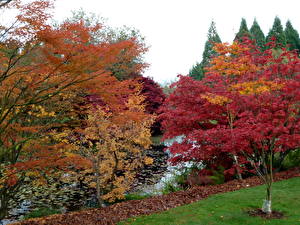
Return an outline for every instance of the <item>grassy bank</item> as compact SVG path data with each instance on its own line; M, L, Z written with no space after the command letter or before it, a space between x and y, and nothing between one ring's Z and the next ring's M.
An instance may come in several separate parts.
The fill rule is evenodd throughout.
M247 211L261 206L265 195L265 187L263 186L238 190L238 191L215 195L203 200L187 205L179 207L157 214L128 219L128 220L117 224L122 225L128 224L161 225L241 225L239 224L248 225L273 224L276 225L291 225L300 224L300 178L292 178L290 179L274 183L273 192L273 210L279 211L284 213L285 217L281 219L273 219L269 220L258 217L248 216Z

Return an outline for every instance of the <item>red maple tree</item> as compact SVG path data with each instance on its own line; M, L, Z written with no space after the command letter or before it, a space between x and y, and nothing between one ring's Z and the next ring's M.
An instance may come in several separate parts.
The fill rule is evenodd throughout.
M282 158L290 152L300 146L300 61L296 53L285 49L275 50L271 48L262 52L257 49L250 40L246 40L242 43L224 44L217 44L214 48L220 55L212 59L211 64L205 77L202 81L196 81L186 76L180 76L180 80L172 85L177 88L167 99L161 116L165 130L164 139L184 135L182 143L175 143L169 148L172 155L171 161L175 163L183 161L199 161L212 159L225 153L233 159L238 173L243 160L247 159L267 186L267 194L262 210L267 213L271 213L271 191L273 179L273 163L275 154Z

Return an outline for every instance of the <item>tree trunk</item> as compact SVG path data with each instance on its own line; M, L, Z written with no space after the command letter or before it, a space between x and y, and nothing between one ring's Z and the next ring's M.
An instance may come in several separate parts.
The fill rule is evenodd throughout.
M102 192L100 184L100 180L99 176L100 178L99 172L96 172L96 193L99 207L103 207L104 206L104 202L102 198Z
M262 207L262 211L267 214L271 214L272 213L271 204L271 195L273 180L273 155L271 150L270 153L265 156L264 164L265 168L265 175L266 191L266 199L265 199Z
M103 192L102 194L101 184L101 180L100 175L101 175L99 170L100 158L99 160L98 156L96 160L94 160L93 166L95 174L96 184L96 195L99 207L103 207L105 205L103 200L102 198Z
M262 211L267 214L271 214L272 213L271 202L271 193L272 183L268 183L270 184L267 184L267 189L266 198L263 203L262 207Z
M234 162L236 165L236 171L238 178L238 180L242 181L243 180L242 177L239 167L238 159L236 155L233 155Z
M3 188L0 193L0 221L5 218L6 215L7 217L8 211L8 205L9 197L7 193L7 189L5 188Z
M256 165L255 161L253 160L250 161L252 166L254 167L257 173L262 180L266 186L266 197L264 201L261 209L264 213L269 214L273 213L272 212L271 203L271 195L273 180L273 155L272 152L269 156L264 154L263 153L261 157L263 162L258 164L260 165Z

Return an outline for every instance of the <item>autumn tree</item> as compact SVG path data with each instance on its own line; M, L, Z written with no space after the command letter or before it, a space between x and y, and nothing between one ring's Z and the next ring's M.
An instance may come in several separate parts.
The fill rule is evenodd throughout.
M100 94L89 94L85 91L81 93L77 93L72 100L71 109L73 119L63 129L52 136L59 142L68 143L68 148L65 152L67 158L61 160L72 169L67 172L72 171L72 180L77 183L79 182L91 188L96 190L98 202L100 206L106 201L112 202L118 199L124 198L124 193L129 190L135 177L136 169L147 164L151 164L153 159L146 157L143 150L150 145L151 127L155 117L147 112L145 103L145 97L141 94L143 85L136 81L125 80L121 82L111 75L112 82L100 84L105 92ZM79 163L81 168L77 168Z
M51 16L48 11L52 6L51 1L43 0L38 0L27 3L19 1L13 1L6 5L19 11L16 21L10 26L1 26L0 67L0 158L1 162L0 173L0 189L1 208L0 217L3 218L7 214L8 201L22 183L25 176L25 171L32 170L40 171L44 169L58 166L60 157L65 157L63 150L67 147L68 143L57 143L53 138L50 131L62 122L57 120L62 104L69 99L68 95L74 91L83 90L89 93L95 93L107 101L118 102L122 100L113 98L115 93L111 93L110 84L118 82L114 77L110 76L111 72L107 69L124 57L124 61L137 56L134 39L111 43L107 41L99 43L93 41L91 34L101 29L101 24L87 27L81 20L74 23L66 22L57 27L50 26L48 20ZM129 82L126 87L123 85L126 94L130 93Z
M215 23L216 22L212 21L208 31L207 38L202 56L202 61L194 66L192 68L189 73L189 77L190 76L197 80L201 80L204 77L205 73L205 67L209 66L209 63L212 57L213 57L217 54L216 53L213 49L214 42L215 43L219 43L222 41L221 40L217 32Z
M214 49L220 54L213 59L206 78L201 81L196 81L182 75L178 82L173 85L177 88L167 99L162 116L165 131L164 138L172 138L179 135L184 135L183 143L174 143L169 149L173 156L171 160L174 163L185 161L200 161L218 157L224 153L236 159L236 168L240 169L245 159L250 163L266 186L266 198L262 207L263 212L271 214L271 195L273 179L273 166L275 154L283 157L300 146L300 120L299 116L300 90L300 62L296 53L282 49L279 55L275 55L271 48L262 52L250 41L248 40L242 43L224 44L217 44ZM277 46L274 42L270 47Z
M131 95L126 102L124 109L115 110L111 110L108 106L102 107L98 105L90 107L86 121L86 128L77 128L73 133L73 137L70 141L70 135L65 137L74 145L74 150L70 151L71 154L77 154L90 163L93 176L93 181L90 185L95 187L97 192L97 197L99 205L103 205L104 201L112 202L118 199L124 198L124 193L129 190L135 177L135 171L145 163L149 163L150 158L145 157L143 153L143 149L148 148L151 143L150 139L151 135L150 129L153 122L154 117L144 112L145 110L143 103L144 97L137 95Z
M77 11L73 11L71 17L65 20L69 22L83 21L84 25L88 27L93 26L97 24L102 24L102 29L100 29L91 33L94 42L99 43L103 43L107 42L112 44L130 40L130 41L134 42L134 45L128 47L121 52L116 62L106 68L114 76L119 80L133 79L137 77L141 77L141 75L144 70L148 65L144 60L144 53L147 51L148 47L146 46L145 39L137 28L129 27L130 26L114 27L104 25L106 20L98 15L94 13L87 13L81 9Z

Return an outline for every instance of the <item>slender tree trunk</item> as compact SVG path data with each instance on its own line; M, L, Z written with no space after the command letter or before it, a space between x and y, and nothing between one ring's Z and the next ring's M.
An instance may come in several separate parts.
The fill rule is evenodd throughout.
M236 165L236 173L238 177L238 180L242 181L243 180L239 167L238 159L236 155L233 155L234 162Z
M96 192L98 204L101 208L102 207L104 206L104 202L102 198L102 192L100 184L100 177L98 171L96 174L96 190L97 194Z
M263 203L262 210L263 212L267 214L271 214L272 212L271 202L272 198L271 194L272 190L273 178L273 155L271 151L270 150L270 154L266 154L265 156L264 165L266 171L265 172L266 193L266 198Z
M98 203L99 206L102 207L104 206L104 202L102 198L103 193L102 192L101 185L101 181L99 169L99 160L98 157L95 161L93 166L94 166L95 175L97 176L95 176L96 182L96 195Z
M271 182L265 185L267 186L266 193L266 198L263 203L262 207L262 211L267 214L271 214L272 212L271 199L272 201L271 196L272 198L271 194L272 188L272 184Z
M253 159L250 160L251 164L255 169L258 175L264 183L266 186L266 197L263 201L263 204L261 209L264 213L269 214L273 213L272 212L271 203L272 197L271 193L272 191L273 177L273 173L272 169L273 165L272 159L273 161L272 153L269 162L267 158L265 157L269 157L262 153L262 163L257 165Z
M5 218L6 215L7 217L8 211L8 205L9 197L7 192L8 190L4 187L3 187L0 193L0 220L1 220Z
M231 142L232 144L234 140L233 129L234 116L230 111L228 108L228 104L226 107L227 107L228 120L231 132L231 136L232 142ZM236 173L238 177L238 180L242 181L243 180L242 177L239 167L238 158L237 156L233 154L233 157L234 163L236 166Z

